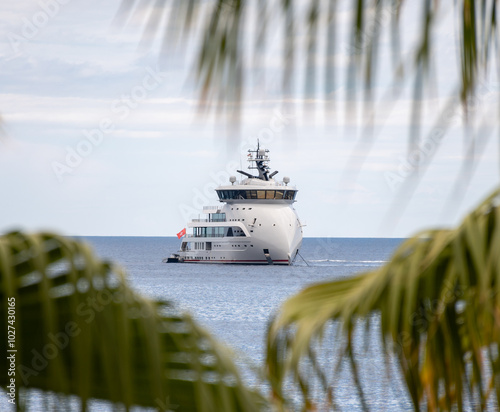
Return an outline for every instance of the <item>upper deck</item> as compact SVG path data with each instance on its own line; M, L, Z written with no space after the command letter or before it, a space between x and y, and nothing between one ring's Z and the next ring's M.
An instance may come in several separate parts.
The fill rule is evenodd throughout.
M297 192L297 188L287 185L290 181L289 177L284 177L281 183L272 178L279 172L277 171L270 173L270 169L268 164L270 160L267 149L260 149L259 143L256 150L248 150L249 154L247 159L250 164L249 169L258 171L259 175L255 177L253 174L239 170L237 172L247 177L247 178L237 183L235 175L230 177L231 185L221 186L216 189L220 201L230 203L241 201L247 202L249 201L254 202L254 201L266 203L277 201L288 203L294 203Z
M284 200L294 202L297 191L295 188L284 186L270 186L265 188L252 188L239 185L237 186L222 186L216 189L220 201L228 202L226 201L251 200Z

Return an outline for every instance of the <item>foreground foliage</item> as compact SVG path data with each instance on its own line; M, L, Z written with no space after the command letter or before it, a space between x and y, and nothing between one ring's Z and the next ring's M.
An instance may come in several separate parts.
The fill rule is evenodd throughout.
M425 231L404 242L386 265L376 270L353 277L311 286L285 302L269 326L266 366L277 409L289 408L286 402L298 390L302 395L303 409L312 410L319 405L312 389L318 377L326 408L336 408L335 387L349 384L339 380L338 370L348 365L365 409L373 403L364 396L358 334L360 323L381 336L381 354L387 364L396 359L415 410L463 410L496 408L500 398L500 195L499 189L469 215L457 229ZM151 406L160 410L249 411L269 409L268 402L244 386L232 361L221 345L187 316L178 312L170 302L153 302L132 291L118 268L95 259L87 245L56 235L11 233L0 238L0 319L7 319L7 298L16 298L16 383L21 392L31 388L42 389L45 400L56 399L62 409L71 409L76 401L84 411L92 398L109 400L115 404ZM339 335L329 345L337 349L330 380L325 360L333 357L318 342L333 323ZM0 351L7 353L7 326L0 327ZM6 357L0 357L0 371L9 368ZM0 377L0 385L6 388L8 376L4 373ZM77 395L71 402L67 395Z
M314 405L308 384L313 375L304 373L304 364L310 361L317 377L323 382L326 402L335 404L335 393L332 382L326 382L328 371L314 359L321 355L318 343L332 320L337 325L343 339L335 339L332 345L340 345L335 370L346 364L350 366L365 409L369 404L363 396L363 386L358 374L363 365L356 360L355 335L358 321L363 319L366 327L374 326L374 322L380 322L383 355L393 356L397 359L415 409L456 410L486 409L498 404L500 396L500 192L497 191L468 216L457 229L426 231L404 242L386 265L377 270L351 278L311 286L285 302L269 328L267 364L277 399L283 399L286 393L285 382L291 377L302 393L306 409Z
M96 259L87 245L56 235L44 233L30 235L11 233L0 238L0 353L7 354L7 298L15 298L16 387L22 392L28 388L43 389L46 404L62 410L73 410L75 406L66 395L77 395L82 411L87 409L90 398L103 399L126 406L139 405L153 407L159 410L194 411L258 411L261 399L243 386L236 369L226 350L186 315L180 314L169 301L155 302L142 297L129 288L120 269ZM2 355L0 359L0 386L7 387L9 377L3 372L8 370L7 357Z

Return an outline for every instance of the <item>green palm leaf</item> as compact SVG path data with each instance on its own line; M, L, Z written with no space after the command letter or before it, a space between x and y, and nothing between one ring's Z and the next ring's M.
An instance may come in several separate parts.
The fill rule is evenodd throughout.
M212 411L231 410L252 411L259 409L262 398L249 390L242 384L237 370L226 350L188 316L179 312L169 301L150 301L131 290L121 269L96 259L87 245L56 235L44 233L29 235L15 232L0 237L0 352L7 354L7 302L15 298L15 311L16 387L19 392L31 388L42 389L49 398L53 392L63 401L63 409L70 409L69 398L61 395L77 395L81 402L81 410L87 410L89 398L99 398L129 407L133 405L149 406L161 410ZM10 379L5 372L0 375L0 385L6 388ZM6 356L0 358L0 370L7 371L9 367Z
M302 392L305 406L313 405L308 389L301 382L312 381L313 376L304 372L304 364L317 347L317 341L325 332L331 321L339 322L343 338L335 341L341 354L335 361L338 369L344 361L350 361L358 389L363 393L362 385L355 374L362 366L354 355L354 333L359 319L364 319L369 325L379 319L383 354L396 356L415 409L426 408L433 410L463 410L471 402L481 409L486 409L487 401L498 405L500 390L500 256L500 189L469 215L457 229L425 231L404 242L386 265L377 270L346 279L311 286L285 302L269 327L267 366L277 399L285 399L285 382L291 375ZM312 362L315 373L323 382L326 371L316 362ZM331 402L335 399L330 381L324 389Z

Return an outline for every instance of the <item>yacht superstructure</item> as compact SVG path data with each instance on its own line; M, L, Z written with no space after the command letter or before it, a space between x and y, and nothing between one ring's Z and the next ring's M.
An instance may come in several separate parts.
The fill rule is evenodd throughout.
M215 188L221 204L214 206L205 206L202 213L207 216L202 219L194 219L190 221L179 251L168 259L169 262L232 263L249 264L277 264L288 265L293 262L301 246L303 234L302 225L293 206L297 192L296 188L289 185L290 179L285 176L281 182L274 179L278 171L270 173L269 164L269 150L261 149L258 145L256 150L248 150L249 172L237 170L244 178L238 182L235 176L231 176L229 184ZM253 175L255 170L259 175Z

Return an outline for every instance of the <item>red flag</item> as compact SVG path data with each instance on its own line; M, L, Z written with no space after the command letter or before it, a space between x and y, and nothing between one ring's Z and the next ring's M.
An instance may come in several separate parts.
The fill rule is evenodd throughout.
M184 228L178 233L177 234L178 239L179 239L186 235L186 228Z

